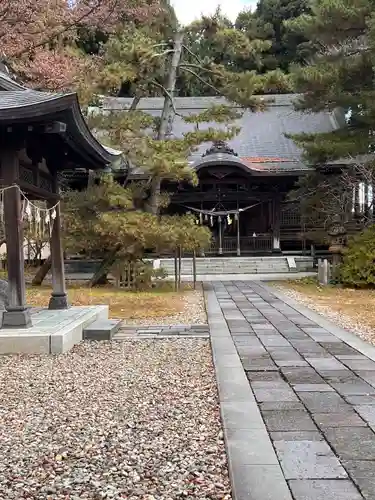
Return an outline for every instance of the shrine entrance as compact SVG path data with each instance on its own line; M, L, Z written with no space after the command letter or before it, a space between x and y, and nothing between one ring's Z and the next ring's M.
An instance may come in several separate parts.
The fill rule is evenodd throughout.
M171 210L175 213L190 213L195 215L196 223L209 227L212 233L212 242L210 248L205 251L205 255L218 256L262 255L268 255L272 253L280 253L280 218L282 194L280 194L278 185L272 182L273 176L256 176L252 174L250 169L243 166L239 168L232 158L231 163L225 164L205 165L198 169L199 184L196 188L188 184L179 185L171 197Z

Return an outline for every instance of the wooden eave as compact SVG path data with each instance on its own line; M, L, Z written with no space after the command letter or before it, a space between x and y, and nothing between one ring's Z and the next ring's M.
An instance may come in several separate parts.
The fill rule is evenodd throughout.
M0 99L0 126L6 127L23 125L27 126L52 122L57 120L66 124L66 131L59 134L63 141L81 157L84 162L90 162L87 166L93 169L99 169L114 163L121 155L112 154L92 135L82 115L76 94L50 94L27 90L4 92L6 100ZM30 100L24 99L30 96Z

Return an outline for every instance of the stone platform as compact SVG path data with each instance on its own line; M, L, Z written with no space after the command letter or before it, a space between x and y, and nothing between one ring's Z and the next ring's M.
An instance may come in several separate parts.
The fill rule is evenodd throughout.
M26 329L0 329L0 354L53 354L64 353L68 351L76 344L83 340L83 329L90 324L99 319L104 320L108 319L108 315L109 309L107 305L102 305L98 306L72 307L67 310L62 310L56 311L45 309L39 310L32 314L32 320L33 326Z

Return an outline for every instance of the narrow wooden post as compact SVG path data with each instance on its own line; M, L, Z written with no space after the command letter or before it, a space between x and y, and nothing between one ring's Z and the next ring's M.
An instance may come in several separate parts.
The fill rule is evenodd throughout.
M178 288L178 251L176 246L174 254L174 266L175 284L175 289L177 292Z
M17 151L9 149L2 151L1 156L2 174L5 186L9 188L4 191L4 210L5 236L7 244L8 291L8 304L4 313L2 327L5 328L26 328L32 326L30 312L26 305L26 295L24 269L24 247L23 226L21 210L21 193L17 183L19 176L19 163Z
M194 248L193 253L193 285L194 291L196 288L196 251Z
M237 256L240 256L241 254L240 241L240 214L238 211L236 214L237 233Z
M218 216L218 220L219 238L219 245L218 254L221 255L223 254L222 241L222 216L220 215Z
M66 309L69 307L66 290L65 281L64 256L61 237L61 208L59 203L55 207L55 212L56 216L53 222L51 236L50 240L52 280L53 289L49 303L49 309L56 310ZM53 191L58 195L58 183L56 175L53 181ZM54 201L49 201L47 206L52 207L57 203Z
M280 233L281 211L281 202L280 198L277 194L273 201L272 220L273 218L272 225L273 229L272 252L276 254L281 253L280 242Z
M181 282L181 274L182 256L182 250L181 245L179 245L178 250L178 287L180 290Z

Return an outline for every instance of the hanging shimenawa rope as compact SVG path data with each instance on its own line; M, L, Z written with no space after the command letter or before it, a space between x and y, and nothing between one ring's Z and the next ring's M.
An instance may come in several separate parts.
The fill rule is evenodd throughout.
M4 192L10 189L18 189L22 197L21 218L22 221L27 223L31 232L33 233L36 238L40 238L47 233L51 236L54 222L56 218L56 207L60 204L60 200L54 205L48 208L39 206L29 200L26 195L17 184L0 189L0 222L2 226L4 222Z

